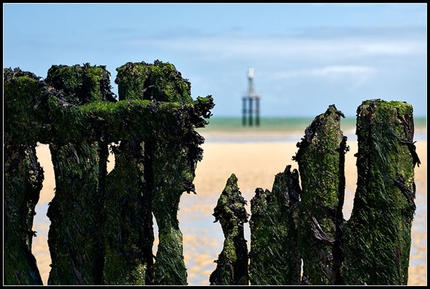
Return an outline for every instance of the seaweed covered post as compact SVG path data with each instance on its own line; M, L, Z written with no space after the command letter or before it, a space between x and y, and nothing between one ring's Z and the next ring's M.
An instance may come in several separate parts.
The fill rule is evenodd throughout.
M150 284L152 279L153 261L153 245L154 241L153 224L150 199L146 197L147 193L144 188L144 153L141 143L134 141L121 141L120 146L112 146L112 150L115 154L115 167L108 175L106 181L105 214L106 221L104 230L105 238L105 256L103 272L103 284L118 285L141 285Z
M237 183L237 177L233 173L229 178L214 210L215 222L219 221L222 227L225 239L222 252L219 254L215 271L212 272L209 280L211 285L248 285L249 281L248 272L248 253L246 241L244 235L243 225L248 219L248 215L245 208L246 202L242 196Z
M40 167L35 154L36 141L49 144L56 178L56 194L49 206L48 215L51 221L48 240L52 263L48 284L86 284L90 285L111 284L149 285L154 284L186 284L186 270L183 258L182 237L177 218L180 197L183 192L195 192L193 181L197 162L202 160L204 138L194 130L206 125L214 105L212 96L191 98L189 82L171 64L156 60L153 65L128 63L118 71L121 77L117 79L122 92L118 103L110 90L109 73L104 66L77 65L73 66L52 66L44 82L31 73L25 73L18 69L5 69L5 105L7 122L5 128L5 179L7 183L5 190L5 239L8 249L5 268L7 284L42 284L31 249L34 208L38 200L43 178L43 171ZM153 213L159 226L160 243L155 263L153 253ZM116 157L116 167L107 175L108 148L113 142L120 145L110 146Z
M109 75L104 66L91 66L87 63L83 66L77 65L73 66L53 65L48 71L46 82L59 92L56 97L48 100L50 111L46 117L49 121L50 148L55 175L56 187L55 196L50 204L47 214L51 221L48 240L52 261L48 284L101 284L104 252L102 224L103 220L103 208L104 180L106 176L107 144L101 130L95 131L89 124L78 107L87 103L106 100L112 94L106 91Z
M268 189L264 191L260 188L256 189L255 195L251 201L251 217L250 221L251 245L249 256L250 261L249 266L249 279L251 285L300 285L301 261L297 241L297 228L299 204L299 196L301 193L297 170L290 171L292 166L288 165L283 172L276 175L271 193Z
M4 284L9 285L42 285L42 280L32 250L33 237L37 234L32 230L35 211L35 207L38 202L44 176L43 171L37 159L35 148L41 135L42 127L39 121L40 117L43 113L38 105L44 97L44 82L38 77L32 73L22 71L18 68L14 69L6 68L4 72L4 183L4 249Z
M404 102L394 101L387 102L379 99L365 101L357 108L357 128L358 150L356 163L358 172L357 186L351 218L346 222L344 240L345 260L343 268L343 274L346 284L389 285L406 285L408 280L408 272L411 243L411 227L416 206L414 200L415 196L414 167L421 162L416 153L413 139L414 135L413 109L411 105Z
M138 64L129 62L116 69L118 73L115 81L118 85L118 97L121 102L126 100L129 105L121 109L116 109L118 116L118 124L110 128L118 134L119 145L111 147L115 157L115 167L107 177L105 209L106 222L105 227L105 245L106 251L103 272L103 280L105 284L116 285L143 285L152 283L154 266L153 249L154 238L152 208L153 175L152 162L153 141L144 142L145 136L135 129L138 126L150 128L149 123L145 124L144 118L138 113L131 113L133 107L130 101L151 99L145 91L153 89L146 81L151 67L143 62Z
M183 238L177 215L179 207L180 197L185 190L184 183L192 184L194 177L194 167L188 164L187 151L182 137L188 129L193 129L177 119L173 107L169 114L164 114L157 111L157 102L176 102L180 104L188 104L192 102L191 93L191 85L187 80L182 78L180 74L172 64L155 60L154 64L139 63L134 65L143 69L143 76L144 92L142 96L153 101L153 110L149 112L152 116L151 121L155 123L163 123L165 127L150 131L152 136L144 142L145 153L148 157L145 169L153 175L146 179L150 184L152 211L158 226L159 243L154 266L154 275L152 283L158 285L187 285L187 274L183 256ZM194 191L191 187L187 192ZM153 128L157 126L151 124Z
M179 182L166 174L182 172L179 167L175 172L166 163L161 160L164 154L172 152L177 154L179 150L175 145L162 138L170 136L154 124L164 122L167 126L168 121L158 119L157 101L173 101L178 100L173 93L183 95L175 87L182 79L172 64L155 61L153 65L144 62L136 63L129 62L117 69L118 73L116 80L120 100L141 100L145 99L153 101L151 108L148 113L152 115L147 126L152 136L144 140L136 136L123 140L140 147L143 153L141 161L135 164L140 164L143 168L140 202L144 205L143 211L149 214L142 217L149 222L144 223L142 228L147 228L145 238L152 238L152 243L142 242L151 246L151 253L153 244L152 221L153 212L159 228L159 244L156 258L157 262L154 265L152 260L145 258L148 269L148 275L147 282L155 284L170 284L185 285L187 278L185 264L183 260L182 235L179 229L177 218L177 213L179 201L182 190L176 186ZM164 143L171 146L168 150L159 147ZM185 85L185 92L189 92L189 83L183 81ZM173 187L163 190L166 181ZM159 169L162 164L165 170ZM192 100L188 93L188 100ZM172 159L178 161L177 156ZM147 227L151 223L151 228Z
M345 140L340 129L340 116L344 117L342 112L338 111L334 105L330 105L326 112L317 116L305 131L305 135L297 145L299 149L294 158L298 163L300 173L302 188L298 232L298 242L301 256L303 260L303 270L302 283L316 285L338 284L342 282L339 272L339 264L343 257L342 251L339 247L343 220L342 211L345 185L343 176L344 172L341 160L345 150L341 150L342 144Z
M140 63L127 63L117 69L118 73L115 81L118 85L120 100L126 100L132 102L138 100L146 100L150 102L146 111L147 116L145 126L147 135L144 139L135 134L128 138L124 138L121 144L132 142L141 146L143 154L141 160L135 164L142 168L144 181L141 185L141 203L145 205L145 211L152 210L157 223L159 234L159 242L158 249L153 267L148 259L148 272L147 283L161 285L187 285L187 275L183 255L183 248L182 235L177 217L180 198L183 192L195 192L193 181L195 174L196 163L202 159L202 149L198 147L205 140L193 129L208 124L203 118L211 117L209 111L213 106L212 98L199 98L194 102L190 94L191 86L188 80L183 78L173 65L156 60L154 64ZM147 214L145 228L150 224L152 229L152 218ZM151 237L151 232L148 226L146 236ZM170 105L168 110L162 110L166 105Z

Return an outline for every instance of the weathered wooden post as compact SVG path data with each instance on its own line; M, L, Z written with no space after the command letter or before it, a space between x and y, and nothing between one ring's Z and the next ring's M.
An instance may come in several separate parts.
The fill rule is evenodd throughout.
M105 98L106 92L102 90L103 80L109 77L109 73L102 67L91 66L87 63L83 66L53 66L48 70L47 83L61 92L57 105L52 105L51 115L52 119L50 135L52 136L50 147L55 176L56 186L55 195L48 209L47 215L51 221L48 240L52 261L48 284L52 285L57 284L101 284L104 258L103 216L104 180L106 176L107 144L104 140L102 135L98 135L99 139L95 139L89 136L93 133L84 120L78 106L92 102L101 101Z
M42 284L41 278L31 251L33 218L43 179L43 173L35 154L36 142L49 143L56 177L56 194L48 210L51 225L48 237L52 263L48 284L185 285L187 276L183 259L182 236L176 216L183 191L195 192L193 182L196 165L202 158L202 150L199 146L205 140L193 129L205 126L214 105L211 97L191 99L190 85L171 64L155 61L153 65L144 63L129 63L117 69L121 102L115 103L110 91L109 74L103 66L52 66L45 83L31 73L8 69L4 69L5 107L5 278L5 284ZM297 170L290 172L291 166L275 176L272 192L258 188L251 202L251 250L248 256L243 227L248 217L235 175L230 176L214 210L215 221L220 221L225 237L224 247L217 261L217 267L209 279L211 285L302 284L388 284L407 285L411 236L411 228L415 207L414 166L420 163L413 140L414 130L412 106L403 101L365 100L357 110L358 168L357 188L351 219L344 223L342 209L344 199L346 138L340 130L340 117L344 115L332 105L307 127L294 160L298 162L302 187ZM107 175L108 144L120 141L120 146L112 148L116 156L116 167ZM154 239L152 213L157 221L160 241L155 262L151 253ZM303 276L299 277L301 258L303 262Z
M411 241L411 227L416 207L414 201L415 195L414 166L420 162L415 150L413 139L414 135L413 110L412 106L404 102L392 101L388 102L379 99L365 101L357 108L357 128L356 132L358 141L357 166L358 173L357 186L351 218L345 224L344 240L345 260L342 270L344 279L346 284L367 285L381 284L390 285L406 285L408 280L408 272Z
M297 242L297 227L299 207L299 196L301 193L297 169L291 172L291 166L287 165L284 172L276 174L272 192L257 188L254 196L251 201L251 217L250 221L251 243L251 249L249 255L250 262L249 267L249 277L251 285L284 285L288 284L295 285L300 285L301 260Z
M42 125L38 122L40 111L37 104L41 102L44 96L42 88L44 84L34 73L24 72L17 68L13 70L7 67L4 71L4 187L4 283L8 285L42 285L41 277L36 264L36 260L32 253L32 240L36 233L32 231L35 208L38 201L44 177L43 171L37 159L35 148L41 134Z
M123 140L118 147L113 145L112 149L115 153L115 167L108 175L106 180L105 215L106 222L104 226L105 242L105 256L103 272L103 283L111 285L142 285L149 284L152 280L154 234L150 199L146 197L147 193L144 188L144 178L145 172L143 168L144 163L143 148L139 142Z
M169 63L157 61L153 64L129 63L118 69L119 77L120 102L116 102L110 89L109 75L104 66L52 66L45 81L41 81L31 73L23 73L19 70L5 70L6 114L7 120L5 149L7 153L5 173L6 185L5 237L9 251L6 257L6 281L11 284L42 284L31 249L33 216L43 179L43 171L37 162L34 148L37 140L50 145L56 180L56 194L49 207L47 214L51 221L48 237L52 263L48 284L86 284L90 285L111 284L118 285L187 284L187 276L183 256L182 237L177 218L180 197L184 191L195 192L193 182L197 162L202 160L203 149L199 147L205 140L194 129L206 126L213 104L212 96L191 98L189 82ZM112 148L117 157L115 169L107 175L108 145L113 142L121 144ZM153 253L153 213L158 223L160 240L155 263Z
M298 232L298 243L301 256L303 260L303 270L302 283L316 285L338 284L342 282L339 275L339 265L343 257L340 247L341 230L343 221L342 211L345 186L343 164L346 145L345 140L340 129L340 119L343 115L334 105L330 105L326 112L317 116L307 128L301 142L296 145L300 148L294 158L298 163L302 188Z
M245 207L246 202L242 196L237 183L237 178L233 173L229 178L214 210L215 222L220 221L225 238L223 248L216 261L217 265L216 269L211 274L209 280L211 285L248 285L249 281L248 272L248 251L244 234L243 224L249 219Z
M153 115L148 125L150 137L144 139L134 137L130 140L123 140L142 144L143 157L141 163L144 169L143 197L141 201L145 204L149 204L157 222L159 233L159 243L154 268L152 284L166 284L187 285L187 275L183 255L182 234L179 228L177 214L181 194L186 190L190 192L195 190L191 187L194 177L195 164L197 160L188 158L190 142L185 141L187 135L192 135L192 127L183 127L179 125L180 119L175 119L173 109L170 116L166 114L160 114L154 104L153 111L148 112ZM172 64L155 61L153 65L144 63L129 63L117 68L118 74L116 80L118 86L120 100L143 99L162 102L175 102L183 104L189 104L193 101L190 95L190 83L182 77ZM164 125L157 128L156 123ZM189 184L188 188L183 184ZM149 216L145 219L149 221Z

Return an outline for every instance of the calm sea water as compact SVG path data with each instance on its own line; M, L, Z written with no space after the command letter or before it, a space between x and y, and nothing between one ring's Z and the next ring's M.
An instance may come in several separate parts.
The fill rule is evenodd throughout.
M208 120L207 126L196 130L204 137L207 142L220 141L300 141L304 134L305 130L313 121L314 117L261 117L258 126L253 119L253 126L250 126L247 119L245 126L241 117L213 117ZM340 123L343 134L348 137L348 140L352 141L356 140L355 130L356 126L356 117L352 118L342 118ZM427 124L426 117L414 118L414 123L415 131L414 140L427 140Z

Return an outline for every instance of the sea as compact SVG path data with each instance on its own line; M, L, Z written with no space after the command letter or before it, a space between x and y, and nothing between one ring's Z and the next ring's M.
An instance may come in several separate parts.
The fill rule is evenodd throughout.
M304 135L306 129L313 121L315 117L261 117L257 122L255 118L250 122L249 119L244 119L240 117L212 117L207 120L208 124L203 128L198 128L197 131L204 137L206 142L226 142L230 141L241 142L245 142L290 141L299 142ZM343 135L347 136L348 141L357 141L356 130L356 118L341 118L340 124ZM427 121L426 117L414 117L414 124L415 131L414 138L415 141L427 139Z

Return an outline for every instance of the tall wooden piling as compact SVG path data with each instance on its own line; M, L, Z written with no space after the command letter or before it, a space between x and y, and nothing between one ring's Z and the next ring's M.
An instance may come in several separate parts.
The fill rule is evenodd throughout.
M52 115L55 119L51 126L52 137L50 147L56 182L55 195L49 206L47 215L51 221L48 237L48 242L52 261L48 284L53 285L65 284L69 285L102 284L103 277L104 249L103 221L104 191L104 181L106 176L107 144L104 140L104 136L95 134L100 139L94 140L88 137L94 132L90 129L87 133L81 119L81 113L75 107L89 103L103 100L105 94L101 90L100 80L109 75L104 67L91 66L87 64L71 66L53 66L48 70L47 83L62 93L60 101L52 111ZM71 106L70 110L63 109Z
M315 285L334 284L342 283L338 275L338 260L343 258L342 251L337 249L341 235L340 232L343 220L342 211L345 187L343 165L341 156L345 151L340 150L344 139L340 127L340 119L343 115L334 105L330 105L326 112L317 116L313 121L311 125L306 128L305 135L297 146L299 150L294 158L298 163L302 188L298 232L298 242L301 256L303 260L303 270L302 283Z
M35 207L39 199L42 183L44 178L43 171L37 158L35 148L41 136L40 132L42 125L38 120L43 113L38 105L44 97L44 93L41 87L45 86L42 80L32 73L22 71L18 68L15 69L4 69L4 192L4 268L4 285L42 285L42 280L32 250L32 242L37 233L33 231L33 221L35 213Z
M416 208L415 200L414 166L419 163L419 159L415 152L415 146L413 140L414 133L413 112L412 106L404 102L393 101L389 102L377 99L363 102L357 109L357 130L358 150L356 163L358 172L357 186L351 217L345 225L344 241L345 261L342 270L346 284L369 285L379 284L406 285L408 280L408 272L411 243L411 229L414 213Z
M144 167L145 163L143 144L132 139L131 141L123 141L112 149L115 153L115 168L107 175L106 186L106 194L104 198L105 221L104 225L105 243L105 253L103 273L103 283L111 285L140 285L151 284L153 276L153 248L154 238L150 191L145 190L144 176L146 171Z
M195 191L192 187L185 189L183 184L192 184L194 178L195 160L188 157L190 142L183 142L187 130L191 131L192 127L179 127L176 118L163 114L158 113L154 105L154 110L149 112L152 116L152 122L166 123L166 127L157 131L150 131L151 138L141 139L143 147L144 162L143 164L145 181L142 187L144 195L142 202L151 204L151 209L157 222L159 237L159 243L153 270L152 283L162 285L187 285L187 275L183 256L182 233L179 228L179 223L177 217L179 206L180 197L184 191ZM155 101L189 103L193 101L190 94L190 83L182 77L172 64L155 61L153 65L144 63L129 63L117 68L118 74L115 81L118 85L120 99L129 100L138 99ZM165 177L167 172L170 177Z

